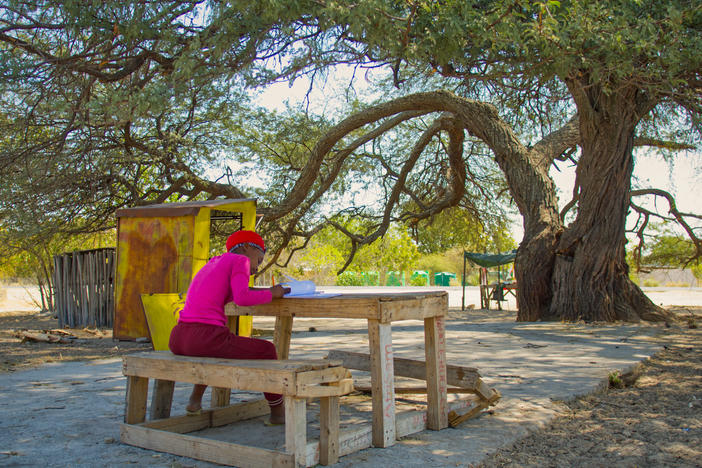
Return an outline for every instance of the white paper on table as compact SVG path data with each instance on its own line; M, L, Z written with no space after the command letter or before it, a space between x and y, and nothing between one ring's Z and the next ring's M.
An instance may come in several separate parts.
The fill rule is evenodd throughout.
M285 296L298 296L314 294L316 290L316 287L313 281L299 281L291 279L291 281L280 283L281 286L291 289L289 293L285 294Z
M309 280L297 280L291 277L284 275L288 280L287 282L279 283L284 287L290 288L291 291L282 297L305 298L324 298L333 297L341 295L340 293L325 293L322 291L317 291L315 283Z
M322 291L314 291L316 292L305 294L291 295L289 294L282 297L284 298L328 298L332 297L341 296L341 293L325 293Z

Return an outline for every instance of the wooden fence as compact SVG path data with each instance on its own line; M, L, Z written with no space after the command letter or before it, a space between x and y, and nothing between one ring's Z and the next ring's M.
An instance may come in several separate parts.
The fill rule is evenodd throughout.
M54 304L58 319L59 327L112 327L114 314L114 282L115 248L105 248L73 252L54 256Z

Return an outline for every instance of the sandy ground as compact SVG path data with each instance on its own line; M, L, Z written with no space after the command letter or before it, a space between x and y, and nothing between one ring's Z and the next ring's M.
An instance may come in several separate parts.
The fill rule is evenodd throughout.
M428 431L408 436L389 449L368 449L342 458L337 466L369 467L402 464L406 467L453 466L702 466L702 332L702 294L701 290L649 291L653 301L675 310L681 321L668 325L514 323L514 311L460 310L461 294L449 290L452 309L447 326L448 362L478 366L486 382L503 392L503 399L495 408L453 430ZM34 343L17 339L18 331L55 329L58 324L52 317L39 314L23 294L11 290L0 304L0 466L122 466L129 463L147 466L214 466L206 463L120 445L117 427L123 411L124 385L117 357L150 345L112 341L110 330L72 329L69 343ZM333 343L335 348L357 350L364 340L364 324L305 319L295 321L291 355L324 356L319 342ZM396 354L411 357L421 355L422 338L419 324L404 322L392 330ZM625 375L619 388L609 388L607 376L633 370L631 380ZM273 320L263 319L253 324L266 338ZM189 388L177 388L175 413L183 403Z

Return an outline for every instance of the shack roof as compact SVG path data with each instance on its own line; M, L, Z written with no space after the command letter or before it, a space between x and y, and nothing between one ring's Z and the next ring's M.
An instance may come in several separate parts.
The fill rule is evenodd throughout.
M256 199L216 199L213 200L155 204L119 209L115 213L118 218L123 217L168 217L196 215L200 209L205 208L215 209L221 211L239 211L239 203L246 202L256 201Z
M516 255L516 249L506 253L490 254L485 253L483 254L479 253L467 252L464 251L464 257L478 265L486 268L498 266L514 262Z

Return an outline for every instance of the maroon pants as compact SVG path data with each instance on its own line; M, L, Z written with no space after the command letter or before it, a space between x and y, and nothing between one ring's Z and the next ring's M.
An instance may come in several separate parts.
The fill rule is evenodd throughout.
M232 359L277 359L277 354L273 343L265 340L239 336L231 333L227 327L200 323L179 323L172 330L169 341L169 348L174 354L187 356L210 357ZM282 403L283 399L280 394L263 393L269 404L273 406Z

